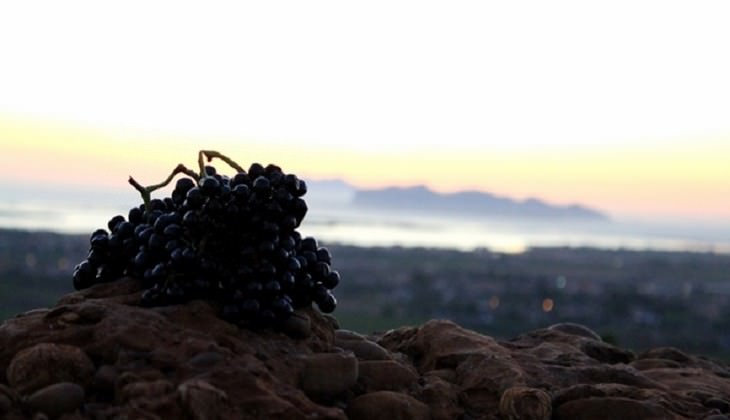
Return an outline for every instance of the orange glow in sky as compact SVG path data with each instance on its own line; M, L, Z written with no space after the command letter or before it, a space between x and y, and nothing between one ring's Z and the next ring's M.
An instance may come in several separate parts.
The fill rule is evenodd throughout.
M144 183L159 182L179 161L195 168L197 152L201 148L222 150L245 166L254 161L265 163L273 162L308 179L340 178L361 187L400 186L424 184L438 191L480 190L517 198L538 197L551 202L565 204L578 202L615 214L651 215L718 218L730 216L730 170L726 160L730 153L730 139L699 139L690 143L662 146L617 148L605 147L577 147L554 150L542 148L527 151L493 150L476 150L470 153L423 151L403 154L386 150L367 152L351 149L344 145L326 150L312 149L300 144L268 145L264 142L242 139L213 139L117 129L90 128L78 125L0 118L0 136L8 141L0 158L0 177L7 179L19 178L26 182L127 188L126 177L131 174Z

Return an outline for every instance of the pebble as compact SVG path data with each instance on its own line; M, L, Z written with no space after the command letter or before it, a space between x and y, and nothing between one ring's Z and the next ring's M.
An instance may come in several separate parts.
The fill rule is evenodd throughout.
M311 323L310 318L305 314L300 312L296 312L288 319L281 324L281 331L290 337L297 339L301 339L308 338L311 334Z
M592 339L599 341L603 341L599 334L598 334L589 328L583 325L576 323L569 322L560 323L554 324L548 327L549 330L554 330L573 335L580 336Z
M364 336L356 332L344 329L335 330L335 340L365 340Z
M367 340L343 340L336 337L334 345L343 349L352 351L358 359L371 361L374 360L390 360L391 357L388 351L377 343Z
M174 388L173 384L169 381L165 380L155 380L157 381L143 382L135 382L127 384L121 389L120 398L123 401L130 401L140 397L156 397L171 393Z
M355 356L349 352L341 353L320 353L311 355L306 358L301 378L301 389L309 396L328 398L334 397L343 393L356 384L358 376L358 362Z
M26 404L32 412L41 412L52 418L58 417L65 413L72 412L79 408L83 404L85 397L84 389L78 384L67 382L62 382L47 386L37 391L27 398Z
M93 381L93 387L101 391L109 392L114 390L115 385L116 381L119 376L119 373L115 367L111 365L102 365L95 374Z
M378 391L373 393L364 394L351 401L346 410L346 414L350 420L371 420L375 419L402 420L431 420L431 413L429 407L423 403L408 395L389 391Z
M199 353L192 357L188 360L188 364L195 368L204 369L215 365L224 360L224 356L220 353L210 351L212 352L205 352Z
M7 369L6 374L8 383L22 394L28 394L49 385L61 382L70 382L86 384L92 379L95 370L92 362L83 350L74 346L49 343L41 343L20 351L14 356Z
M392 390L405 390L412 386L418 380L418 376L413 370L393 360L372 360L370 361L361 361L359 364L359 376L358 380L367 391Z
M547 420L551 419L552 413L552 398L544 391L539 389L526 387L517 386L506 389L500 398L499 407L500 414L506 418L512 420Z
M178 386L177 393L180 401L186 412L191 419L197 420L201 420L213 418L210 413L223 413L232 411L226 392L221 390L207 382L202 380L190 380Z
M12 401L7 396L0 394L0 414L5 413L11 410L13 405Z

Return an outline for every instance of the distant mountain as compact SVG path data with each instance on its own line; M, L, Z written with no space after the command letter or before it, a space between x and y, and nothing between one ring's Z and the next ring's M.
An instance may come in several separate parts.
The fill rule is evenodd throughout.
M422 185L413 187L391 187L380 189L357 189L353 199L353 204L364 207L394 209L427 212L456 213L497 217L541 219L589 220L594 221L608 220L607 215L597 210L578 205L553 205L534 198L523 200L515 200L484 192L470 191L444 194L435 192Z

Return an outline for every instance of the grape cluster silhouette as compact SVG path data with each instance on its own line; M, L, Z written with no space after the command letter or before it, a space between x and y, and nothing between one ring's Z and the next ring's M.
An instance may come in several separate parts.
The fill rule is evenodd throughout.
M253 163L247 171L234 164L239 169L233 177L219 174L214 166L200 164L200 176L179 165L167 182L178 172L190 175L178 179L170 196L162 199L150 199L148 193L164 184L145 189L130 178L130 182L143 193L146 202L130 209L127 218L119 214L108 221L107 229L96 230L90 237L90 250L87 258L74 268L73 285L78 290L126 276L138 279L144 287L140 303L145 306L159 306L183 303L195 299L210 299L220 303L222 318L250 327L271 326L290 318L295 309L311 306L313 301L323 313L333 312L337 303L332 291L340 282L340 274L331 268L331 254L312 237L302 238L297 229L307 213L307 204L302 198L307 191L306 183L293 174L285 174L277 165Z

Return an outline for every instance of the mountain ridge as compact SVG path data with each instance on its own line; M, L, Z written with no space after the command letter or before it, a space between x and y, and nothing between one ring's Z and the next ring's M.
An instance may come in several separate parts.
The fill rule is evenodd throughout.
M410 187L389 187L374 189L365 189L355 188L353 199L353 204L366 207L373 207L417 211L430 211L516 218L540 218L586 220L595 221L609 221L608 215L599 210L575 203L564 205L555 205L534 197L518 200L483 191L469 190L447 193L436 192L424 185L419 185Z

